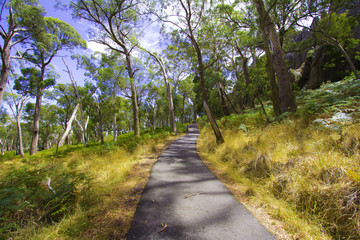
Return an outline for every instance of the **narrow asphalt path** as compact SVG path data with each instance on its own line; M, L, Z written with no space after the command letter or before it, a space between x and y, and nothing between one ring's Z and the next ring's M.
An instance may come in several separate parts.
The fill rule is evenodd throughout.
M203 239L210 240L214 239L229 240L258 240L275 239L244 206L237 201L232 194L208 169L199 158L196 152L196 140L198 136L198 131L195 124L190 125L189 133L172 144L160 155L152 170L149 181L143 193L127 236L128 240L136 239L140 240L155 239L185 239L198 240Z

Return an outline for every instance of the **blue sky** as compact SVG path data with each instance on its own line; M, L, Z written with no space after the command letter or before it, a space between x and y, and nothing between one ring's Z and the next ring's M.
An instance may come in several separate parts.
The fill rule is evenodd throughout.
M71 11L67 11L54 8L55 0L39 0L40 3L44 8L47 13L46 16L50 17L58 18L74 27L82 37L83 39L87 41L88 49L86 50L79 49L75 50L76 53L83 54L90 54L96 51L104 51L105 47L102 45L92 42L91 43L88 34L90 23L84 20L73 19L71 15ZM85 78L84 71L80 69L76 69L76 62L71 60L71 52L63 51L53 60L52 64L54 67L56 72L61 76L57 79L57 83L69 83L70 81L67 73L64 72L65 67L60 57L64 57L70 67L75 78L79 85L83 85ZM141 40L140 40L143 46L152 51L160 51L159 42L158 43L160 25L155 23L145 29L144 34ZM65 4L70 2L69 0L64 1L60 1Z

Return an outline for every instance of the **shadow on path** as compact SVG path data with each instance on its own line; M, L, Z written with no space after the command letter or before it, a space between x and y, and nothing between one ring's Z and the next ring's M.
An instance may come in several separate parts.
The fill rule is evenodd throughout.
M128 240L136 239L140 240L155 239L186 239L197 240L201 239L256 240L275 239L244 206L237 201L232 194L208 169L202 162L196 152L196 140L198 136L198 131L195 124L191 124L189 129L189 133L172 144L160 155L152 170L149 181L143 193L138 206L130 229L127 235Z

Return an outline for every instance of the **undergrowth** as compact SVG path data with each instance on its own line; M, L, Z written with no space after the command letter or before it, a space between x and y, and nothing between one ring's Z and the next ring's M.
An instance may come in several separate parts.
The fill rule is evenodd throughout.
M143 131L140 137L134 137L131 133L118 136L116 142L109 141L102 145L98 143L89 143L86 149L82 144L74 145L66 145L58 150L52 149L42 151L33 156L27 156L22 159L9 151L0 158L2 166L0 173L0 239L59 239L81 239L86 229L91 228L91 217L99 214L106 205L106 197L111 195L113 191L118 191L118 195L124 194L119 190L119 186L130 173L141 157L157 151L157 146L167 140L170 135L169 129L165 128ZM120 209L120 214L128 214ZM183 125L177 129L185 129Z
M225 176L241 186L245 195L260 206L264 206L270 215L275 219L283 221L285 229L292 234L293 238L308 239L360 239L360 125L358 116L360 107L360 81L348 78L341 82L323 85L320 89L301 92L298 99L299 109L296 113L288 114L269 124L260 111L239 116L233 115L219 121L225 140L225 144L217 145L211 129L205 123L201 132L198 147L200 154Z

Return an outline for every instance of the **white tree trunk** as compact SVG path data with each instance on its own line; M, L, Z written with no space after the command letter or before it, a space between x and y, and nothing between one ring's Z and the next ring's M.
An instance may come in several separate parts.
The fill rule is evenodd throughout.
M72 114L67 124L67 127L63 135L58 144L58 147L60 147L64 145L65 141L65 140L69 134L71 130L72 123L74 120L76 116L79 105L80 104L77 104L74 109Z

